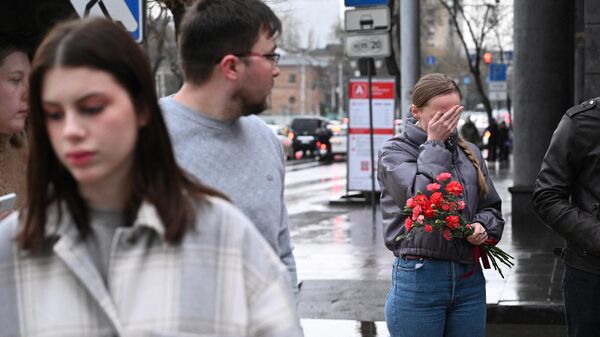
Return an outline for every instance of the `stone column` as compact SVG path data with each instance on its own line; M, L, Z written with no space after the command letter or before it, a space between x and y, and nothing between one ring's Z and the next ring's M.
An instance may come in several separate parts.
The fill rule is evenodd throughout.
M594 0L585 0L585 85L585 98L591 98L600 96L600 1Z
M420 7L419 0L400 0L400 56L401 76L400 90L401 94L400 101L400 118L404 120L411 116L409 108L412 103L412 90L420 75Z
M532 210L530 201L536 178L552 134L563 114L573 104L574 32L574 2L558 0L529 0L525 1L515 0L514 5L515 34L514 87L514 185L510 190L512 194L512 217L513 229L524 226L530 227L534 223L540 223Z
M585 96L585 40L585 0L575 0L575 20L574 25L575 33L574 60L574 104L578 104L588 97Z

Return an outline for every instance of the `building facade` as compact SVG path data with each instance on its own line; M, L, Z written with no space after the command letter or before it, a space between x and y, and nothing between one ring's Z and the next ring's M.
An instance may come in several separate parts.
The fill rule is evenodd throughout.
M322 82L321 77L323 64L306 53L288 53L284 51L280 51L281 57L279 64L280 72L279 76L275 78L270 101L270 108L263 114L268 115L281 115L285 116L306 115L320 115L324 98L321 93L322 89L321 86Z

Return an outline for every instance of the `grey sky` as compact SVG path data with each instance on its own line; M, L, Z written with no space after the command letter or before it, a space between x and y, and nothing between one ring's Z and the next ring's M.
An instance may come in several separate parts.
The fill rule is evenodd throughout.
M324 47L330 40L331 26L340 20L340 6L343 12L343 0L288 0L270 5L277 14L281 16L285 13L292 13L295 19L298 23L300 27L302 46L306 47L310 30L314 30L318 47Z

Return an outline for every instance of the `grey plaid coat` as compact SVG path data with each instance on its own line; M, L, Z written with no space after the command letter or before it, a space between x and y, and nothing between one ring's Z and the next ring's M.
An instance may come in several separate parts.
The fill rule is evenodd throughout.
M302 336L299 322L290 290L287 272L278 258L247 218L230 204L219 199L211 198L199 208L195 230L189 231L180 245L169 245L163 238L164 228L153 206L147 203L143 204L132 227L118 228L113 239L108 277L106 286L94 265L69 216L63 216L63 221L48 221L57 224L48 231L49 246L43 256L32 257L17 247L14 238L18 230L18 217L15 213L0 223L0 337L27 336L232 336Z

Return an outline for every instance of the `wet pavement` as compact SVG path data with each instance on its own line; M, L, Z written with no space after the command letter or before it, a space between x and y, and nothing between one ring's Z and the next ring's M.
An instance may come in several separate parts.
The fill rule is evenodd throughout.
M388 336L384 321L383 309L391 277L391 267L394 257L383 245L381 218L377 209L374 225L370 203L338 203L346 193L346 164L342 162L326 165L305 162L289 165L286 181L286 199L288 206L299 279L302 283L299 308L302 319L306 337L333 336L353 337ZM504 279L494 270L485 270L488 308L488 336L498 336L510 334L514 337L533 335L557 336L565 335L560 284L564 264L552 254L552 248L562 246L562 239L541 225L512 224L511 211L511 195L507 189L512 186L512 169L502 168L497 165L490 168L496 188L503 199L503 212L506 222L503 238L499 246L515 257L515 266L511 269L503 267ZM337 201L331 206L328 201Z

